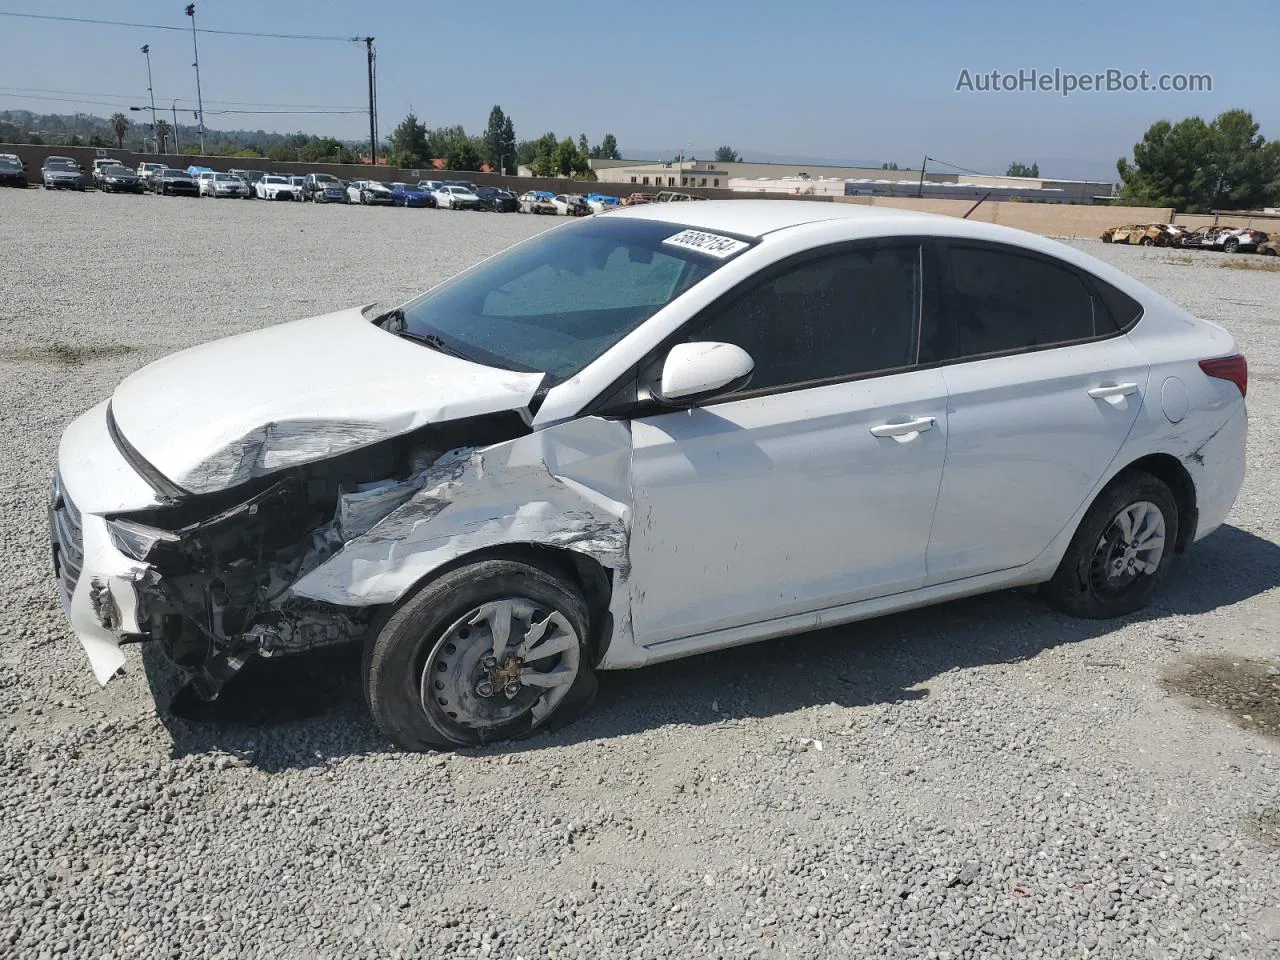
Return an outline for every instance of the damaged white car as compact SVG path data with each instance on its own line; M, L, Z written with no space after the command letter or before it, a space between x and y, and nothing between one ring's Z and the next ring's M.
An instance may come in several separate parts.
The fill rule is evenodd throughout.
M366 696L379 727L407 748L448 748L521 735L589 700L597 669L628 668L986 591L1038 583L1060 609L1095 618L1141 608L1177 553L1222 524L1244 478L1246 365L1230 335L1074 248L994 225L851 205L745 200L633 207L549 229L389 312L355 309L277 326L184 351L140 370L64 432L51 500L54 564L70 620L103 684L125 663L122 642L155 642L209 699L252 657L297 654L331 644L364 643Z

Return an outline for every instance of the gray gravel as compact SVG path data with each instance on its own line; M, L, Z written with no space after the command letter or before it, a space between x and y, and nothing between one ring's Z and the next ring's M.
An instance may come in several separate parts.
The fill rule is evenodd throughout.
M1165 252L1082 245L1234 332L1251 358L1251 472L1229 526L1182 559L1155 609L1121 623L1072 622L1020 592L997 595L631 673L605 675L595 710L577 723L518 745L452 755L411 755L389 748L366 719L351 661L341 656L249 677L211 724L176 720L163 711L174 677L134 647L126 674L100 691L57 609L44 532L45 489L60 429L131 370L178 347L351 303L395 301L550 222L522 216L0 191L0 421L0 581L0 957L503 957L1265 958L1280 952L1280 853L1273 828L1280 805L1280 744L1171 689L1162 678L1193 657L1275 658L1280 576L1277 442L1280 275L1220 269L1218 254L1179 264Z

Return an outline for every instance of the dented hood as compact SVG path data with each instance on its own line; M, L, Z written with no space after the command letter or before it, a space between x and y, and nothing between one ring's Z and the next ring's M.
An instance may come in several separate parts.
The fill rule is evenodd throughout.
M534 395L543 375L506 371L461 360L388 333L368 321L359 309L352 309L227 338L176 353L139 370L123 382L112 397L111 408L121 438L168 479L192 493L212 493L289 467L320 460L415 430L424 425L526 407Z

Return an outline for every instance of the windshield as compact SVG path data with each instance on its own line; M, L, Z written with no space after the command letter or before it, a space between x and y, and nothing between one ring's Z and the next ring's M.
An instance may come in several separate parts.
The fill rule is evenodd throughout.
M215 180L219 182L234 182L239 181L239 177L231 174L215 174Z
M657 312L727 261L663 242L683 232L679 225L647 220L586 221L552 229L428 292L404 307L405 331L412 336L438 338L446 349L484 364L524 371L547 372L552 384L573 376Z
M326 175L322 174L320 175L315 175L316 182L324 185L337 184L338 182L337 178L331 175Z
M119 176L133 175L133 171L121 165L111 165L105 167L104 172L106 175Z
M20 164L8 159L0 159L0 169L13 169L11 170L21 169Z
M263 179L267 184L281 184L288 183L287 179L283 177L266 175Z

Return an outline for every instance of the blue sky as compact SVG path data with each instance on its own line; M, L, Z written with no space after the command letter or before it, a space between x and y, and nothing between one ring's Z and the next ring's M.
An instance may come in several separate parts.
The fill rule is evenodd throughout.
M1252 110L1267 138L1280 138L1280 92L1274 66L1260 51L1280 49L1280 21L1275 0L1256 0L1228 7L1179 0L1043 3L1032 0L898 0L894 3L647 0L628 4L562 0L546 10L506 0L485 3L330 0L286 5L238 0L199 0L198 23L205 28L377 37L380 133L388 134L411 107L430 126L460 123L478 133L496 102L513 117L519 138L586 133L592 144L612 130L625 156L697 152L730 143L749 159L780 157L917 165L924 153L973 169L1001 172L1010 160L1039 161L1044 175L1114 177L1114 163L1155 119L1214 114L1236 105ZM140 44L150 43L157 104L195 104L190 33L0 18L0 109L111 114L109 103L145 102L146 74ZM272 109L275 104L365 109L364 45L200 35L200 60L208 126L310 131L351 138L367 135L367 118L359 113L335 116L214 114L219 109ZM1078 74L1105 70L1209 73L1214 79L1211 93L967 93L954 90L960 73L1056 68ZM0 0L2 10L188 26L181 0L63 0L54 6L32 0Z

